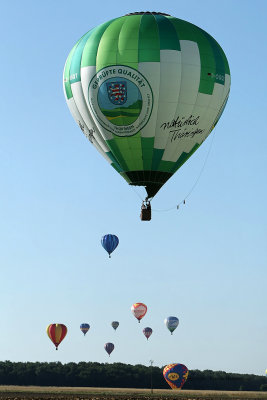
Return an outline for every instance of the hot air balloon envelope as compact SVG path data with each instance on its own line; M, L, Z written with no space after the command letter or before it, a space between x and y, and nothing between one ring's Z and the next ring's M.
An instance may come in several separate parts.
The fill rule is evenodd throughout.
M90 325L87 323L83 323L80 325L80 329L84 334L85 335L87 333L90 328Z
M112 234L106 234L108 235L104 235L101 240L101 243L104 249L108 252L110 258L110 254L115 250L119 243L119 240L117 236Z
M114 344L109 342L105 344L104 347L106 351L109 355L109 357L111 353L114 349Z
M179 324L179 319L176 317L171 316L167 318L164 321L165 324L171 333L172 334L175 329L176 329Z
M117 321L113 321L111 324L111 325L115 331L118 327L119 325L119 322Z
M47 333L49 337L56 347L56 351L57 350L59 345L61 342L65 337L67 333L67 327L63 324L59 324L56 323L48 325L47 329Z
M187 379L188 375L188 370L186 366L182 364L175 364L175 363L166 366L163 371L163 375L165 379L172 389L181 389Z
M143 303L136 303L132 305L131 310L133 314L138 320L140 323L140 321L145 315L147 311L147 306Z
M148 199L152 198L160 189L200 146L215 127L226 105L230 88L230 72L227 59L222 49L215 39L202 29L188 22L160 12L137 12L110 20L90 30L78 41L71 51L65 64L64 73L64 92L69 109L80 128L92 144L118 173L131 185L145 186Z
M143 332L145 336L147 339L148 341L148 339L151 335L153 331L152 330L150 327L147 327L143 329Z

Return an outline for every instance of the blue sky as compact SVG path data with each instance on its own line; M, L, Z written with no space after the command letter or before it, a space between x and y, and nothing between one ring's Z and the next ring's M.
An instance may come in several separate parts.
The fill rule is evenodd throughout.
M1 4L1 97L0 196L1 333L0 350L1 360L22 361L85 361L139 363L148 365L151 358L158 367L179 361L191 369L209 369L245 373L264 374L267 364L267 327L266 306L267 262L266 167L267 160L266 117L266 21L267 3L263 0L226 0L219 4L209 0L160 1L88 2L19 0ZM220 43L228 58L232 79L230 99L214 133L164 187L153 201L153 214L151 223L141 222L139 218L141 203L138 192L130 187L101 157L84 137L69 113L62 90L62 72L68 53L79 38L92 27L126 13L145 10L164 12L198 25L209 33ZM54 322L65 323L69 330L57 353L46 334L46 325ZM100 244L100 238L107 233L116 233L120 239L120 244L110 260ZM131 304L144 301L148 307L148 313L139 325L130 312ZM164 318L175 314L180 320L180 324L172 337L163 324ZM209 156L199 182L178 212L175 206L187 196L198 177L209 151ZM88 322L92 327L86 337L78 330L81 322ZM110 359L102 346L109 341L116 345ZM154 331L148 342L142 334L142 329L149 325ZM115 333L110 325L112 320L120 320L120 326Z

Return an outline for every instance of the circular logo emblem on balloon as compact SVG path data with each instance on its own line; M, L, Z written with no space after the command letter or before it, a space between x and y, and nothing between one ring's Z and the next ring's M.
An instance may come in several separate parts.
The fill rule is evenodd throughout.
M169 379L173 381L177 380L178 378L179 380L179 375L176 373L169 373L168 375L168 379Z
M89 85L88 94L88 101L93 114L97 121L107 130L118 136L123 137L132 136L139 132L148 122L152 111L153 101L153 94L150 85L144 76L138 71L130 67L121 65L116 65L103 68L94 76Z

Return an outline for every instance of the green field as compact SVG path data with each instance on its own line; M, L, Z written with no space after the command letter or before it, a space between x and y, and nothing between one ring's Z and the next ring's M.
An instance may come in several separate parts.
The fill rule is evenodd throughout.
M236 392L226 391L193 391L185 390L177 391L169 389L170 390L162 390L158 389L154 390L152 395L150 389L132 389L110 388L76 387L50 387L28 386L0 386L0 399L28 400L33 399L48 399L52 400L56 399L65 400L84 400L88 399L101 400L135 400L139 399L144 400L146 399L165 400L177 398L178 399L193 400L222 400L237 399L242 400L267 399L267 392L245 392L240 391Z
M110 122L115 125L120 126L127 126L132 124L138 117L140 113L140 109L131 109L117 108L113 110L111 110L101 109L102 112Z

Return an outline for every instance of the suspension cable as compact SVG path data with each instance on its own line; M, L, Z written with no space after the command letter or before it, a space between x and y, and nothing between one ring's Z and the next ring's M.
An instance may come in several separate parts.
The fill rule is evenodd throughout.
M166 212L170 211L174 209L179 209L180 205L185 204L185 200L190 196L197 185L201 177L207 163L208 158L211 151L212 146L214 141L215 136L215 132L214 131L213 136L210 145L203 164L198 176L196 180L189 191L183 199L177 204L167 209L156 209L152 208L152 211L159 212Z

